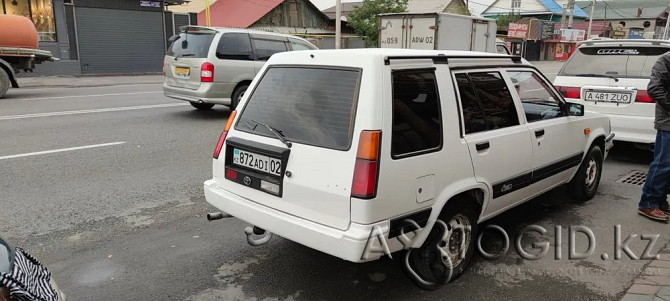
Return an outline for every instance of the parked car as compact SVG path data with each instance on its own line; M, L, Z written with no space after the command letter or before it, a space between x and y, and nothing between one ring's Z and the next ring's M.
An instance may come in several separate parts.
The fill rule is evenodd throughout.
M560 70L554 81L554 85L568 101L584 104L586 110L603 113L610 117L613 130L616 134L615 140L641 144L646 148L654 145L656 132L653 124L656 104L646 91L651 75L651 69L659 57L670 50L670 42L662 40L645 40L641 39L623 40L601 39L603 40L589 40L580 44L576 51Z
M500 39L496 39L496 51L497 53L510 55L511 53L507 45L504 41Z
M204 110L210 109L216 104L226 105L235 108L256 74L273 54L286 51L297 50L316 50L316 46L301 38L289 35L242 29L200 27L196 26L186 26L181 28L182 32L170 39L171 43L164 61L163 71L165 76L163 88L165 96L190 102L193 107Z
M598 187L603 163L613 139L607 117L596 113L584 114L583 105L566 102L541 72L520 57L477 52L389 49L361 49L356 50L328 50L285 53L274 55L256 77L236 110L232 112L216 146L213 156L213 178L204 183L205 199L216 208L256 226L253 233L260 234L269 231L309 247L352 262L362 262L377 259L384 254L366 254L370 233L379 228L391 252L402 250L404 246L396 240L403 231L407 232L405 221L412 221L421 227L411 244L410 268L429 284L414 281L424 289L434 289L447 281L435 276L429 265L441 260L432 247L439 245L450 255L452 264L442 263L456 277L462 273L472 257L478 224L565 183L578 200L592 199ZM454 226L470 226L462 233L451 231L439 236L439 223Z

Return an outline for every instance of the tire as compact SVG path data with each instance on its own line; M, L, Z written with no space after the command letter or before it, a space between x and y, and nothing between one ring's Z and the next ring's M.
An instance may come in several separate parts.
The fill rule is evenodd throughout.
M461 276L464 272L474 254L477 229L477 213L471 203L464 199L456 199L447 204L438 218L450 229L454 229L453 225L459 224L463 226L470 225L470 231L446 231L437 221L423 245L417 249L411 249L407 251L403 267L405 271L415 284L422 289L430 291L437 289ZM451 262L439 259L443 254L437 249L439 247L445 249L448 255L441 259L450 258ZM450 244L449 242L462 241L461 247L467 247L466 251L459 247L458 243Z
M577 172L569 184L569 189L572 195L577 201L584 202L593 198L597 191L602 174L603 156L602 149L598 146L593 146L586 155Z
M249 85L241 85L236 88L233 93L231 97L231 102L230 109L232 110L236 109L236 108L247 89L248 89Z
M211 109L214 105L215 104L206 103L190 102L191 105L196 108L200 110L207 110Z
M9 89L11 85L10 79L9 75L4 69L0 68L0 98L3 98Z

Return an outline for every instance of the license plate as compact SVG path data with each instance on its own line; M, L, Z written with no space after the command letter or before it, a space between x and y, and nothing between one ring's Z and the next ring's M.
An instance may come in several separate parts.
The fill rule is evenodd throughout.
M190 74L190 68L186 67L175 67L175 74L185 76L189 76Z
M624 93L604 92L590 91L586 91L585 96L585 101L604 102L626 103L630 103L632 99L632 93Z
M282 163L280 159L275 158L239 149L235 148L233 151L233 164L251 169L265 173L273 175L280 176L282 168Z

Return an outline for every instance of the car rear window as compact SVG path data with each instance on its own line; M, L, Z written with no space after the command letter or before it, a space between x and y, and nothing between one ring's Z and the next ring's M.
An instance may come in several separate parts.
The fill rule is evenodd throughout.
M360 79L361 70L347 69L313 68L298 67L272 67L267 70L245 106L236 125L236 129L242 131L270 137L275 137L264 125L268 125L281 134L289 141L337 150L348 150L351 146L354 118Z
M658 58L670 49L662 47L609 47L580 47L570 58L558 75L561 76L572 76L609 75L618 77L641 78L649 78L651 75L651 70Z
M169 48L167 54L169 56L177 56L197 58L206 58L211 44L215 34L211 33L194 33L190 32L188 33L182 33L179 35L179 39L175 40Z

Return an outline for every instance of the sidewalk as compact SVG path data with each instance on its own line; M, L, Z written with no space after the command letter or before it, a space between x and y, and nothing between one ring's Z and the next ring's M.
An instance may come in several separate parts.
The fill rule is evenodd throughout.
M106 86L148 84L162 84L164 77L161 75L133 75L129 76L52 76L30 77L19 77L18 81L20 88L34 88L57 87L91 87Z
M659 259L651 261L645 268L643 273L634 279L633 284L627 291L621 300L624 301L670 301L670 246L666 246L659 251Z

